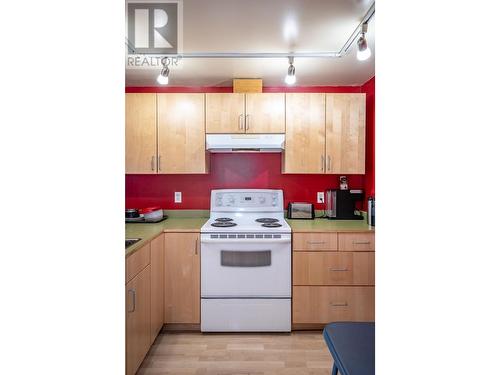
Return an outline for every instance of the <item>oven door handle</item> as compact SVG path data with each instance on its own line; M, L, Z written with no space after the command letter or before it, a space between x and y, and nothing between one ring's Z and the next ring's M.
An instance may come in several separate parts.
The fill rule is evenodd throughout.
M203 239L202 238L201 243L211 243L209 244L217 243L221 244L236 243L240 243L245 244L249 243L256 244L264 244L271 243L269 244L280 243L291 243L291 239L248 239L244 238L240 239L234 239L230 238L232 239Z

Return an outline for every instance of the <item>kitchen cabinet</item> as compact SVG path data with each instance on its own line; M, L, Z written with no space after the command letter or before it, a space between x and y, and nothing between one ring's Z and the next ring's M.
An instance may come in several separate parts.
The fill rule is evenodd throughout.
M165 292L164 296L165 300L165 315L164 322L168 325L169 323L200 324L200 237L199 233L165 233Z
M335 174L365 174L365 135L366 99L365 94L326 94L326 173Z
M156 147L156 94L140 94L130 93L126 95L126 115L125 113L126 123L125 129L126 143L125 151L126 159L126 173L133 174L143 174L156 173L156 162L157 158Z
M309 232L309 233L293 233L293 268L292 277L293 289L292 308L294 329L309 328L319 328L326 323L338 321L374 321L375 249L375 240L373 232Z
M158 112L158 174L208 173L208 168L207 160L209 160L205 147L205 94L157 94Z
M151 311L151 266L148 265L126 284L126 371L127 375L131 375L135 374L143 360L149 349L151 341L151 327L150 323Z
M245 94L241 93L206 93L206 133L245 133L245 126L244 122L245 112Z
M260 134L271 133L285 133L285 93L246 93L246 108L245 125L246 133Z
M208 93L206 96L206 132L209 133L263 134L270 133L285 133L285 94L281 93Z
M286 93L286 119L285 150L283 154L282 169L282 173L325 173L325 94L319 93Z
M151 338L150 343L152 344L163 327L164 315L164 234L161 235L152 240L150 244L151 248Z

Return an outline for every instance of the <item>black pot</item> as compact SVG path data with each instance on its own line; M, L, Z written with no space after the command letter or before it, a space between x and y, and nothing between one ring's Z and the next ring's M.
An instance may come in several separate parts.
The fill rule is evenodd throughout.
M139 210L137 209L126 209L125 212L125 218L136 218L140 217Z

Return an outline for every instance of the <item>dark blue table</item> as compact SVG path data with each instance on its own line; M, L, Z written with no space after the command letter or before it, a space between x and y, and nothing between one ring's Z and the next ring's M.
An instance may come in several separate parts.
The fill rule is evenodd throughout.
M326 326L323 331L323 335L327 345L334 360L334 365L332 371L332 375L336 375L340 371L341 375L375 375L375 323L371 322L339 322L337 323L331 323Z

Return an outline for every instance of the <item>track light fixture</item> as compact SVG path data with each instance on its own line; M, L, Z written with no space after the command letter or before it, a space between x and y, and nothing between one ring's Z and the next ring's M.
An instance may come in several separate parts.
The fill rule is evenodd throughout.
M357 59L361 61L367 60L371 55L371 51L367 43L367 41L365 35L367 31L368 27L368 24L366 22L362 24L362 29L361 34L357 42L358 49L357 54Z
M293 57L289 57L289 65L287 74L285 78L285 83L289 85L292 85L296 83L295 68L293 64L294 59Z
M167 62L165 58L162 60L163 66L161 71L157 78L157 82L162 85L168 85L169 81L169 73L170 71L167 65Z

